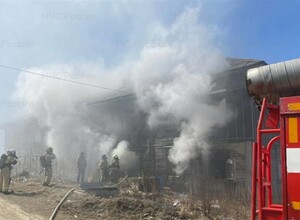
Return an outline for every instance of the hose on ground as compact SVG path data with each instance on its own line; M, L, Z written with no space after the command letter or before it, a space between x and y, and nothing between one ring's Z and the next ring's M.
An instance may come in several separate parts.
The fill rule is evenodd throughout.
M58 204L54 210L50 218L48 219L50 220L54 220L60 208L63 203L67 198L75 189L76 188L72 188L71 190L67 192L67 193L63 198ZM128 175L124 177L121 181L111 187L116 187L118 186L124 181L128 178Z
M58 204L54 210L49 220L54 220L60 208L63 203L67 198L75 189L76 188L72 188L72 189L67 192L67 193L63 198Z
M128 178L128 175L126 176L119 182L113 185L112 186L112 187L116 187L120 185L122 182Z

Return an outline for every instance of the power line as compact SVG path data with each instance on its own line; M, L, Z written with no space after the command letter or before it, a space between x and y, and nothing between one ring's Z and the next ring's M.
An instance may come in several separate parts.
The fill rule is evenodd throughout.
M59 77L51 76L44 74L34 72L17 68L9 66L3 65L0 64L0 67L5 68L22 72L30 73L31 74L40 76L50 78L67 82L81 85L88 86L95 88L106 90L108 90L118 92L126 93L130 94L131 92L106 87L95 85L87 83L80 82L72 80L64 79Z

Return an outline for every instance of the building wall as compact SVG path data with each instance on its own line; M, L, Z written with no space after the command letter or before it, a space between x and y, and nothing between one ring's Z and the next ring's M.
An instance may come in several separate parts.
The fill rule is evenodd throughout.
M235 185L237 190L244 190L250 192L251 186L251 180L252 144L256 136L256 127L259 115L259 112L252 99L248 94L245 81L247 71L249 67L244 67L239 69L220 74L215 77L216 86L215 87L216 92L211 94L212 102L219 102L224 99L226 104L233 114L233 116L228 124L221 128L215 128L211 134L210 140L211 148L210 156L207 164L195 162L190 162L193 163L192 173L199 172L204 172L203 167L207 165L208 175L197 174L197 180L191 180L191 182L204 181L203 178L215 179L216 188L224 189L229 184ZM172 146L172 142L167 140L174 137L171 131L161 134L154 142L154 148L155 174L166 177L174 174L172 170L167 157L168 153L168 146ZM266 64L262 62L251 66L251 68ZM198 184L192 184L194 188ZM190 169L187 173L191 173ZM278 176L277 172L274 176ZM194 166L200 166L199 168ZM194 189L191 191L197 191Z
M160 180L162 185L169 185L169 177L175 175L174 170L173 172L174 165L170 162L168 158L169 150L173 144L173 138L162 138L160 139L155 139L154 145L155 153L155 175L160 178Z

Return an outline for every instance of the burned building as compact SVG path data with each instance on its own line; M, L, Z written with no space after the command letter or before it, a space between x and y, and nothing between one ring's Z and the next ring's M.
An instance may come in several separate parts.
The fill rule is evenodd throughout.
M211 146L208 163L202 162L201 155L196 159L191 162L191 170L186 172L198 173L207 175L214 180L217 188L221 188L229 183L238 186L242 186L247 188L250 183L251 163L251 147L256 134L256 124L258 117L258 111L254 104L253 100L248 96L245 80L245 76L248 69L267 64L263 61L257 60L228 58L229 67L222 72L213 75L215 86L210 95L211 100L217 102L225 100L226 104L235 114L227 125L221 128L215 128L213 133L210 134L209 141ZM136 98L134 94L128 94L126 95L118 94L103 100L90 103L88 104L101 115L101 110L109 108L111 113L110 117L113 118L121 123L121 130L118 126L118 136L120 140L125 139L129 141L131 145L130 149L139 153L141 172L158 177L163 185L170 185L175 177L174 168L173 164L168 159L168 154L169 150L173 144L173 140L179 135L177 128L171 125L149 130L146 125L146 116L136 105ZM121 115L118 111L122 111Z
M248 69L267 64L263 61L257 60L227 58L227 61L229 65L227 69L219 73L212 75L215 85L210 94L210 101L218 103L222 100L226 101L226 105L234 113L229 123L222 127L217 127L209 135L210 152L208 158L204 159L201 154L190 162L190 168L180 177L185 183L189 183L185 187L190 188L196 192L200 181L204 181L203 176L207 179L211 179L216 190L222 189L229 184L235 186L249 189L251 168L251 147L256 134L256 124L258 117L258 111L254 104L253 100L248 96L246 87L245 76ZM136 166L134 170L128 172L133 176L143 175L150 176L155 176L159 179L161 186L169 186L176 187L177 176L174 172L174 166L168 159L169 150L173 145L174 138L178 137L179 133L179 129L173 125L165 125L151 130L147 125L147 114L141 110L136 102L137 98L134 93L114 93L113 95L84 103L88 111L87 123L90 129L99 134L114 134L118 142L124 140L129 141L129 149L139 155L139 166ZM23 155L21 148L32 149L39 148L33 151L39 153L43 151L44 147L46 130L42 129L27 129L17 132L17 127L4 126L6 146L14 146ZM195 179L187 180L188 176L193 176ZM93 152L91 156L100 157ZM20 141L17 144L12 142L16 140ZM32 123L37 125L38 128L38 123ZM13 138L9 137L13 134Z

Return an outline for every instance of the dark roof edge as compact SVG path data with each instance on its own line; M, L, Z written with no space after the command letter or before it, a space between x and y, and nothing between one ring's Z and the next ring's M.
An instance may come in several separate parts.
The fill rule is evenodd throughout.
M103 99L98 101L94 101L92 102L86 103L86 105L91 106L101 104L108 102L115 101L119 101L117 100L123 99L121 100L128 98L134 98L137 96L133 93L129 93L131 94L122 95L116 96L118 97L114 97Z

